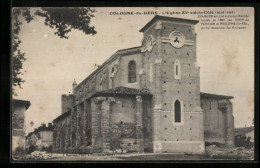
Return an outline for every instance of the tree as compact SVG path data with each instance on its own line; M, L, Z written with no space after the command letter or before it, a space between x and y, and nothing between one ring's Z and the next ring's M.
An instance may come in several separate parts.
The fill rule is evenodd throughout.
M22 88L22 84L24 81L20 76L24 74L21 71L23 67L23 62L26 61L25 53L19 49L19 45L21 44L21 40L19 39L20 27L24 20L29 23L33 20L35 16L37 16L45 18L44 23L47 26L57 30L54 34L62 38L68 39L69 38L68 34L72 29L76 29L82 31L87 35L94 35L97 33L94 26L90 26L90 21L94 16L95 10L90 8L81 7L69 8L49 8L45 7L39 8L32 14L31 8L27 7L25 8L13 8L12 13L12 53L11 51L12 57L12 83L13 87L12 92L14 95L15 93L14 87L19 86L17 87Z

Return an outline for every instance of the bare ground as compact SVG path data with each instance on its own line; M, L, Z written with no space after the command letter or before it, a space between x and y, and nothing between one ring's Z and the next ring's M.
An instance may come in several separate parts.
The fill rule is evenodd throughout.
M253 160L254 156L254 152L253 149L239 148L220 148L213 145L206 147L206 154L197 155L187 154L165 153L159 153L161 154L153 153L142 153L120 154L83 154L48 154L50 157L47 159L31 158L25 157L17 159L20 161L28 162L32 162L45 161L43 162L54 161L56 162L61 161L89 161L166 161L195 160L193 161L200 160L198 161L205 160Z

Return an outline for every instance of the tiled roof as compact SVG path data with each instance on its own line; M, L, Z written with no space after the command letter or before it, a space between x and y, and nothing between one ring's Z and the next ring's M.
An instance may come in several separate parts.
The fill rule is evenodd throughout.
M71 109L68 110L68 111L60 115L56 118L53 120L53 123L57 122L64 118L65 118L71 114Z
M13 99L13 103L14 107L16 105L25 105L26 111L28 109L31 104L30 101L17 99Z
M200 92L200 97L203 98L207 98L222 99L232 99L235 97L231 96L227 96L223 95L212 94Z
M93 95L93 97L103 95L147 95L152 96L152 95L148 89L138 89L123 87L117 87L115 88L103 91L97 92L97 93Z

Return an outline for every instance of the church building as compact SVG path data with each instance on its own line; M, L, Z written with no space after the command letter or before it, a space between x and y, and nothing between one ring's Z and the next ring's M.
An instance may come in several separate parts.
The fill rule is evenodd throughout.
M215 142L234 146L234 121L231 96L218 95L200 92L200 68L197 62L196 45L196 34L193 27L200 21L194 20L161 16L157 15L140 30L143 34L142 46L119 50L80 83L73 82L73 93L69 95L62 95L62 113L52 122L55 123L53 148L54 152L71 153L108 153L112 151L119 151L123 153L132 152L143 152L164 153L168 152L201 154L205 152L205 142L211 143Z

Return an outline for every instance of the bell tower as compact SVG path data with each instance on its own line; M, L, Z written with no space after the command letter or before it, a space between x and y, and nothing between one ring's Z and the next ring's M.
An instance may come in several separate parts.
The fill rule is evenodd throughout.
M146 86L153 94L153 111L152 118L153 140L153 152L168 152L191 153L204 153L205 149L204 144L203 114L200 105L200 69L197 64L196 47L196 34L194 28L198 21L194 20L160 16L157 15L140 30L143 34L142 46L141 50L144 62L144 69L147 75L146 80Z

